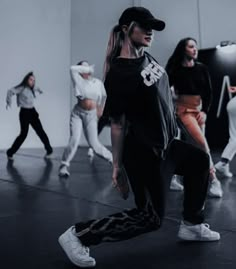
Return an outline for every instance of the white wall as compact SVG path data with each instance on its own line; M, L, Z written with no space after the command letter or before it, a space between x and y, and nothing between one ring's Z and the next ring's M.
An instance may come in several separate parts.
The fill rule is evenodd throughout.
M236 0L227 0L221 1L223 0L199 0L200 16L200 30L202 47L205 48L214 47L222 41L227 40L236 41L236 17L235 13L236 11Z
M0 117L1 129L0 148L4 149L10 146L19 131L18 110L14 99L11 111L5 111L5 102L6 90L20 82L25 74L32 70L34 71L36 78L36 83L45 92L36 101L36 108L39 112L41 120L53 146L59 146L67 144L68 134L68 125L70 109L70 79L68 70L70 63L70 49L71 45L70 34L71 23L70 4L70 0L23 0L19 1L15 0L0 0L0 32L1 42L0 57L1 61L0 70ZM31 130L28 137L22 147L43 147L35 133Z
M153 14L155 16L165 21L166 25L164 31L159 32L155 32L155 36L154 41L152 47L150 51L155 58L165 67L167 60L170 56L172 54L173 50L177 43L181 38L189 36L194 37L199 40L198 22L197 5L197 0L180 0L176 1L170 0L142 0L141 5L149 9Z
M182 38L189 36L196 38L197 41L200 48L207 48L214 47L223 40L236 40L236 31L235 33L236 23L235 16L236 4L236 0L180 0L176 1L170 0L140 0L140 4L145 7L150 9L152 13L161 18L166 22L166 29L162 32L156 34L156 40L152 47L151 52L159 61L162 65L166 65L168 59L172 53L178 41Z

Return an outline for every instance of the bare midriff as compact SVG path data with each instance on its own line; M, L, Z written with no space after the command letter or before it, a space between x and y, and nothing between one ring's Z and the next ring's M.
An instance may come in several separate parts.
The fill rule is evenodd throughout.
M201 96L197 95L178 95L177 97L176 104L177 108L180 107L184 107L190 109L195 109L199 111L200 109L201 111L201 102L202 104Z
M96 108L96 106L97 106L95 101L91 99L88 99L86 98L82 100L78 98L77 97L78 103L78 104L82 109L87 110L92 110Z

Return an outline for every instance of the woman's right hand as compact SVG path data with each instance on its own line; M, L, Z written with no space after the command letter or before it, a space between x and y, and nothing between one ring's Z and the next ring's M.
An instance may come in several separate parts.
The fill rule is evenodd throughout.
M10 105L8 104L6 104L6 109L7 111L10 107Z
M129 195L129 190L128 177L126 173L125 169L123 166L117 167L118 166L113 166L113 175L112 173L113 187L114 187L119 191L123 199L127 199Z
M205 112L201 111L197 114L196 119L199 125L204 125L206 121L206 117L207 117Z
M236 86L231 86L228 88L229 92L234 93L236 93Z

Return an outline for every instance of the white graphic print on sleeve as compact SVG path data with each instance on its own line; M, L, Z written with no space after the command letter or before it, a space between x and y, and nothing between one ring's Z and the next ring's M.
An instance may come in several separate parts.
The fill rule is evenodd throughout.
M161 77L165 71L163 67L160 66L157 62L153 61L151 61L149 65L145 67L146 68L142 70L141 75L144 78L144 82L146 86L150 86L157 82Z

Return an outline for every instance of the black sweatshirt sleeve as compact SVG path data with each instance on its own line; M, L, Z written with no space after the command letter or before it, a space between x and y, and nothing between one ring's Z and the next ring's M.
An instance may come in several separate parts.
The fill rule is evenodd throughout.
M126 109L126 99L123 97L122 92L122 80L121 80L115 75L110 71L107 75L104 84L107 93L107 97L103 115L112 119L117 119L119 118L125 113Z

